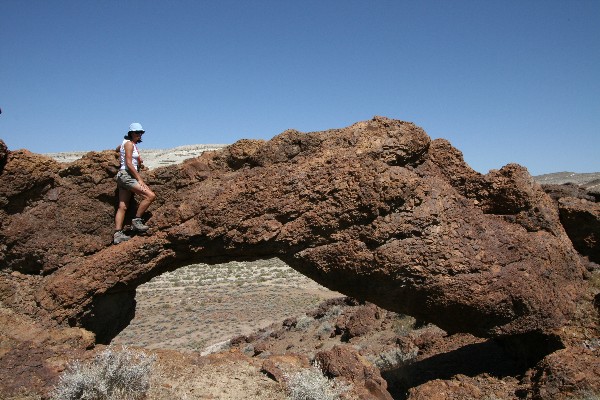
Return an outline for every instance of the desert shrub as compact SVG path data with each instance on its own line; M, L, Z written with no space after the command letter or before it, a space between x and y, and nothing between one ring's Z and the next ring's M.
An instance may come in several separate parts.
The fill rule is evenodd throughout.
M368 357L368 360L372 362L377 368L383 371L387 371L396 368L409 362L415 358L417 354L417 348L415 347L414 351L407 353L402 352L400 349L393 349L388 351L372 357Z
M119 351L110 347L95 356L90 362L84 363L80 361L75 361L69 365L60 377L51 398L55 400L134 400L143 398L148 390L151 369L156 357L122 347Z
M343 313L343 309L340 306L336 305L327 310L325 317L327 319L335 318Z
M583 342L583 346L590 350L595 351L600 349L600 338L592 338L594 339L584 340Z
M298 319L295 326L297 330L303 331L304 330L308 329L314 321L314 318L304 315Z
M402 336L406 336L414 329L416 320L412 317L407 315L398 314L393 321L392 326L393 330L397 335Z
M291 375L286 375L286 379L289 398L292 400L336 400L340 398L341 393L349 389L348 387L338 385L333 381L324 376L318 364L315 363L311 368L304 369Z
M325 322L324 322L318 327L317 332L317 336L326 337L328 337L332 335L335 330L334 326L329 322L327 321Z
M600 394L595 393L588 391L584 391L573 397L569 398L572 400L600 400Z

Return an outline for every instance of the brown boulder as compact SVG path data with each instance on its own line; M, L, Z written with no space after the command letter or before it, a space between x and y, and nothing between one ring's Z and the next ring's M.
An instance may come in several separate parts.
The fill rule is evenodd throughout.
M336 322L336 330L341 333L344 340L347 341L354 337L366 335L367 334L378 327L382 322L382 310L373 304L368 303L360 307L350 314L344 314L339 317Z
M95 339L91 333L80 328L72 328L50 329L25 316L18 314L11 310L0 307L0 372L0 398L4 395L14 395L24 392L47 392L49 388L49 383L56 382L59 374L73 358L81 357L84 351L93 347Z
M502 380L491 377L470 377L463 375L458 375L449 380L442 380L436 379L409 390L407 399L412 400L479 400L483 399L506 400L512 400L516 398L515 392L519 386L515 379L508 379Z
M119 167L115 152L90 153L80 160L70 164L60 164L50 158L21 150L9 153L5 167L0 176L0 214L2 221L0 233L0 262L3 268L30 274L47 274L67 264L72 263L105 249L110 242L113 227L110 222L114 215L115 191L114 175Z
M543 184L542 187L545 192L558 204L559 199L565 197L569 197L588 200L589 201L595 202L596 198L583 187L572 183L567 183L565 184Z
M559 211L560 220L575 249L580 253L596 263L600 263L600 205L593 194L584 188L570 184L563 185L545 185L544 189L551 197L555 201Z
M600 393L600 342L596 341L587 347L571 347L552 353L539 363L532 372L533 390L534 398L542 400L552 400L571 399Z
M295 354L287 354L283 355L277 355L269 356L262 364L261 371L276 381L281 383L285 382L286 378L290 375L302 369L310 368L311 365L309 360L306 356Z
M588 257L592 261L600 264L600 203L593 202L583 199L569 198L567 197L559 199L558 204L561 221L565 229L575 248L583 255Z
M333 349L317 353L315 360L321 368L325 375L331 378L343 377L354 384L359 388L364 388L360 398L365 399L392 400L392 397L387 390L387 383L381 376L378 369L372 365L360 355L357 351L350 347L346 346L335 346Z

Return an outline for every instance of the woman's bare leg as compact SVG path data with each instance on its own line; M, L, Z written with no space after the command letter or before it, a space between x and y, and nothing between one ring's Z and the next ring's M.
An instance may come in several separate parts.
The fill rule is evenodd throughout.
M125 189L119 188L119 203L117 211L115 215L115 231L119 231L123 229L123 224L125 217L127 209L131 196L131 192Z
M136 211L136 218L141 218L148 208L153 201L155 200L156 196L154 192L150 188L145 185L144 186L136 185L132 188L132 192L138 195L142 198L140 202Z

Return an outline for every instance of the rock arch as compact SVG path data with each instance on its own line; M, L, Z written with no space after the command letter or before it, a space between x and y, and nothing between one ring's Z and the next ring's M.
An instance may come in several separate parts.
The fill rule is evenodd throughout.
M152 233L111 247L114 177L118 163L114 152L93 153L67 166L25 151L8 152L0 179L1 224L0 229L1 301L16 309L27 303L22 311L48 321L84 327L96 333L98 342L107 342L130 320L135 288L160 273L195 262L210 263L275 256L326 287L435 324L450 332L468 332L480 336L500 336L549 331L560 326L571 316L584 269L558 219L556 208L523 167L512 164L482 176L464 163L461 153L444 140L431 140L423 130L411 123L377 117L342 129L308 133L288 130L268 141L243 140L225 148L176 165L152 170L147 180L161 199L152 208ZM16 283L15 274L27 276L27 290Z

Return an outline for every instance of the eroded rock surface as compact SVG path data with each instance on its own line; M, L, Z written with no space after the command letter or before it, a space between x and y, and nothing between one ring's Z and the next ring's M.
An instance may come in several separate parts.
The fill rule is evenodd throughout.
M576 250L583 255L588 257L592 262L600 263L600 204L598 200L600 197L596 192L588 190L585 186L583 187L572 184L564 184L562 185L543 185L544 189L556 203L558 209L561 222L567 234L571 240ZM594 185L593 181L590 185Z
M420 351L415 363L383 376L397 387L413 388L411 398L425 398L435 391L452 392L458 384L466 394L475 396L495 385L498 398L510 398L518 389L516 384L501 388L512 372L499 371L503 381L487 382L477 369L472 371L461 363L465 354L514 354L535 340L540 346L522 372L548 354L532 373L530 386L541 399L563 391L580 373L574 357L561 367L562 354L578 354L579 342L597 330L597 315L581 330L573 320L583 293L587 293L583 263L562 226L557 204L572 204L564 195L556 203L535 183L525 168L512 164L483 176L464 163L460 152L443 139L431 140L422 129L410 123L379 117L342 129L309 133L288 130L269 141L245 140L179 164L146 172L146 180L159 196L147 216L152 232L116 246L111 245L118 160L115 151L92 153L68 165L24 150L10 151L0 142L0 317L9 322L0 327L0 366L18 365L13 371L21 380L34 379L43 388L61 368L60 354L68 348L81 352L92 345L91 330L97 342L106 343L128 324L135 310L135 288L163 272L196 262L216 263L231 260L279 257L292 267L333 290L439 326L412 339L397 338L392 354ZM371 334L390 322L381 309L369 304L351 315L341 315L330 330L321 330L318 336L337 335L351 341ZM361 384L374 395L386 397L386 383L361 358L347 365L364 366ZM448 370L470 374L453 379L440 373L426 379L422 373L441 361L453 366ZM595 344L584 352L586 365L594 365L598 350ZM12 374L0 381L0 389L16 388L19 384ZM436 348L442 341L439 331L449 335L456 348ZM593 369L582 388L596 389L598 380ZM267 357L272 344L255 345L254 354ZM40 334L22 336L11 329L18 324ZM578 199L579 206L592 207L591 199ZM265 365L276 373L280 366ZM577 332L567 341L561 336ZM565 383L553 380L564 375ZM552 346L543 343L553 337Z
M431 140L423 130L410 123L379 117L343 129L309 133L286 131L269 141L244 140L179 165L153 170L147 180L161 199L151 208L151 235L137 237L118 246L109 246L113 222L116 158L115 152L93 153L70 165L24 151L9 152L0 180L2 215L0 261L3 269L45 275L36 291L37 316L93 330L102 342L108 340L132 318L134 288L161 273L188 263L278 256L294 268L333 290L433 323L450 332L467 332L480 336L508 335L555 329L571 316L584 269L561 225L554 205L523 167L513 164L483 176L465 165L461 153L444 140ZM18 306L14 296L2 301Z

